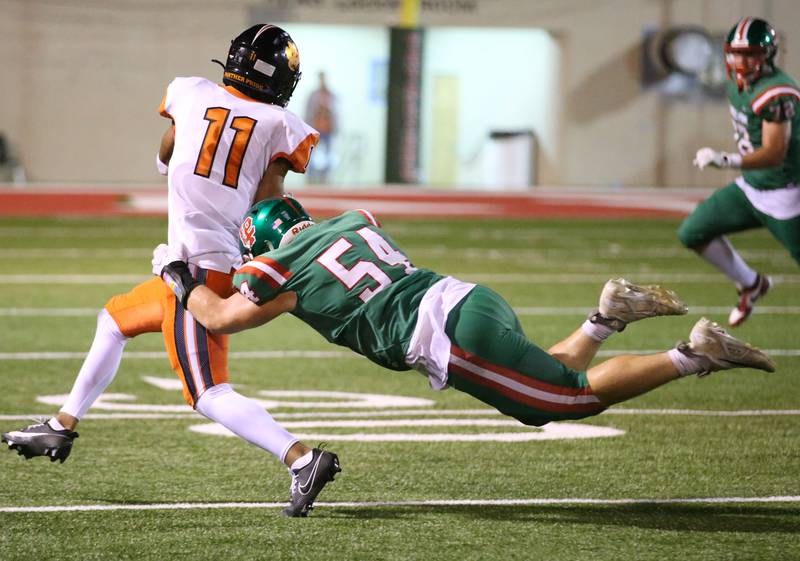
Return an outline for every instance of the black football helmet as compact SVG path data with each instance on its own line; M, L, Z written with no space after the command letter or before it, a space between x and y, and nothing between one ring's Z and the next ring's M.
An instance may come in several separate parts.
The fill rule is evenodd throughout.
M300 78L300 61L298 48L288 33L279 27L268 24L259 24L251 27L241 33L232 41L224 68L223 83L232 87L257 100L286 107Z

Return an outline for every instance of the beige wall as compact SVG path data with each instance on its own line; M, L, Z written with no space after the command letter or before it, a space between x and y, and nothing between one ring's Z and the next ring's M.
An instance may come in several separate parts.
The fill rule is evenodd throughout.
M223 57L232 34L256 18L309 23L396 24L398 13L388 1L338 0L264 0L260 2L193 0L87 0L80 2L49 0L0 0L0 64L4 73L0 90L0 128L13 140L32 181L142 183L158 181L152 161L165 122L154 114L168 80L177 75L201 75L216 78L219 71L207 60ZM720 32L729 28L743 14L766 16L784 35L783 68L800 76L800 46L790 31L800 29L800 4L793 0L428 0L420 18L423 25L445 25L543 27L553 32L561 46L562 74L558 88L562 101L558 125L547 142L553 154L541 168L540 183L555 185L715 185L724 181L724 173L696 173L690 165L695 149L703 144L733 149L725 105L667 100L650 91L642 91L639 84L639 51L643 28L663 24L695 23ZM520 72L530 71L520 61Z

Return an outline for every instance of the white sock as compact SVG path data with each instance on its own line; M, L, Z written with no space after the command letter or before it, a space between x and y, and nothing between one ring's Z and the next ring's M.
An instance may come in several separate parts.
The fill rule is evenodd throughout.
M266 410L256 402L239 394L228 384L221 384L212 387L204 392L198 400L195 407L198 412L209 419L219 423L238 436L250 443L271 453L283 461L287 452L298 440L276 422Z
M65 430L66 430L66 427L65 427L54 417L47 421L47 424L53 429L58 431Z
M588 336L594 340L600 342L604 342L609 337L617 331L605 325L598 323L593 323L587 318L581 326L581 330Z
M122 333L116 323L104 308L98 315L96 333L91 347L77 376L72 389L61 411L79 419L83 416L114 378L119 367L125 345L128 339Z
M313 451L309 451L309 452L294 461L290 467L291 471L296 471L301 469L306 466L312 461L313 457Z
M701 256L725 274L727 277L745 287L750 287L756 282L757 272L751 268L746 263L725 237L718 237L711 241L701 254Z
M680 352L676 347L667 352L668 355L681 377L688 375L697 373L702 370L702 365L696 360Z

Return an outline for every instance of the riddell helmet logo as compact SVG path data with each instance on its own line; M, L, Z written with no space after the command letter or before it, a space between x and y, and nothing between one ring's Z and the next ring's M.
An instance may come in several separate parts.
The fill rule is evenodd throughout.
M293 226L291 230L291 234L295 235L301 231L313 225L315 223L308 221L306 221L294 226Z
M300 62L299 57L299 52L295 43L290 41L285 49L285 54L287 58L287 63L290 70L295 71L299 69Z
M248 248L248 249L252 248L255 242L255 229L252 218L248 216L243 223L240 228L239 233L240 240L244 247Z

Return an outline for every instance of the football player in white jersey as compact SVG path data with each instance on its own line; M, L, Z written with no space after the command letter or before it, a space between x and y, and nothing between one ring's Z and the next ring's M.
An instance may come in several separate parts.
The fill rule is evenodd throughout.
M286 172L304 173L320 134L286 108L300 76L299 50L289 35L277 26L261 24L248 28L232 41L224 67L223 85L198 77L177 77L169 84L159 112L172 121L162 139L156 162L160 172L168 176L168 245L187 257L194 277L224 298L232 294L232 272L242 264L238 243L238 228L252 203L282 194ZM145 332L162 332L172 367L181 379L185 400L205 417L221 424L245 440L275 455L289 467L293 477L291 504L285 514L305 517L319 491L339 470L337 457L329 452L309 448L275 422L259 404L235 392L228 382L227 336L210 333L176 302L173 292L157 277L109 300L100 312L95 339L67 400L56 416L46 422L3 434L3 441L27 458L42 455L64 461L70 453L78 422L115 376L127 340Z

